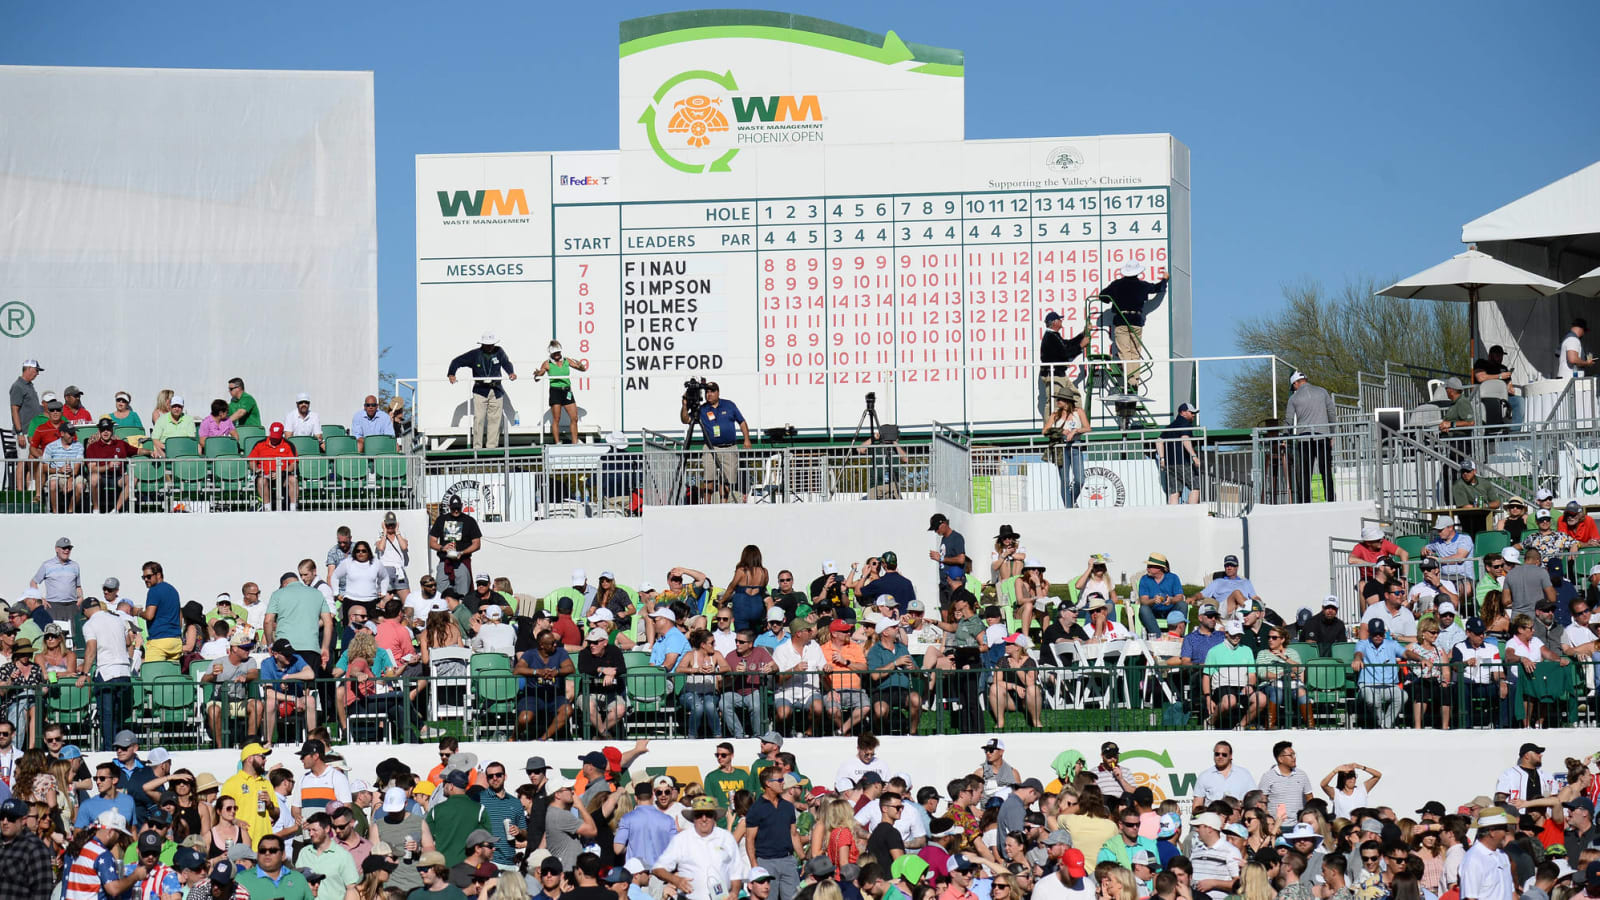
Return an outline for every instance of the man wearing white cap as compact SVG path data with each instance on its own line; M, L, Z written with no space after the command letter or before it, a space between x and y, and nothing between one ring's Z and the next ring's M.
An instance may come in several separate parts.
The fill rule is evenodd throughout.
M1239 726L1248 727L1267 704L1265 695L1255 689L1255 654L1243 641L1243 623L1238 619L1230 618L1224 624L1224 641L1209 650L1205 658L1202 679L1202 692L1207 697L1208 723L1220 726L1234 709L1244 709L1244 714Z
M151 455L156 458L166 458L166 440L175 437L184 437L197 439L198 426L194 419L185 413L185 401L182 395L175 395L170 399L168 412L164 415L160 416L153 422L150 435L152 446Z
M1118 358L1124 361L1123 374L1128 390L1136 388L1143 379L1146 367L1138 362L1142 356L1142 330L1145 320L1146 305L1153 294L1158 301L1168 285L1167 277L1156 283L1144 282L1141 277L1146 268L1143 262L1127 262L1117 271L1120 276L1101 289L1100 294L1111 299L1115 307L1114 338Z
M12 429L17 441L17 459L25 460L28 456L26 427L35 417L44 414L44 408L33 382L43 370L36 359L29 358L23 361L20 375L13 383L10 389L10 408ZM19 462L16 484L20 486L26 486L26 463Z
M293 408L285 416L282 421L289 436L316 437L322 444L322 428L319 414L311 410L311 398L308 393L302 392L297 394Z
M1336 417L1336 408L1332 395L1324 388L1311 384L1305 374L1296 370L1290 377L1291 394L1286 407L1286 421L1300 437L1295 440L1293 459L1295 475L1291 481L1294 503L1311 503L1311 482L1313 467L1322 474L1325 499L1331 503L1334 499L1332 459L1331 427Z
M504 392L499 378L503 374L513 382L517 378L513 365L502 348L498 346L496 334L486 331L480 338L479 346L452 359L447 368L446 376L451 384L456 383L456 372L465 366L470 369L474 380L472 391L473 428L470 445L475 449L498 447L502 427Z
M1359 578L1368 579L1373 577L1371 565L1388 556L1394 556L1407 563L1410 558L1408 552L1389 539L1380 525L1369 522L1361 527L1359 542L1351 549L1347 562L1352 565L1359 565L1363 566L1359 573Z
M1218 813L1206 812L1194 817L1191 823L1196 834L1190 857L1192 865L1191 888L1197 894L1204 893L1214 900L1221 900L1232 893L1243 867L1243 859L1239 850L1221 836L1222 820Z

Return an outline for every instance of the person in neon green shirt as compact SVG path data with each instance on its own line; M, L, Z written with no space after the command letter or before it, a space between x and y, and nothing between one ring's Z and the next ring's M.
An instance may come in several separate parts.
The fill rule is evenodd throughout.
M168 413L159 417L153 425L150 437L155 445L152 455L156 458L166 458L165 444L166 440L173 437L197 438L197 424L193 418L185 413L184 400L181 395L174 395L170 401Z
M565 358L560 342L552 340L548 346L549 358L541 364L534 378L549 375L550 379L548 402L550 407L552 444L560 444L559 428L562 412L566 413L569 423L570 443L577 444L577 424L579 413L571 383L571 373L574 369L581 372L587 371L588 366L586 360Z

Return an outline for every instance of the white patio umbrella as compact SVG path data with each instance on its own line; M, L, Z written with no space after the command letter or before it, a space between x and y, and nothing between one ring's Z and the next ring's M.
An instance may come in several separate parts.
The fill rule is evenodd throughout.
M1561 292L1575 294L1580 296L1593 298L1600 297L1600 268L1595 268L1571 282L1561 288Z
M1441 263L1379 291L1377 295L1408 299L1423 299L1469 303L1470 356L1476 358L1477 303L1481 301L1504 301L1535 300L1564 290L1559 283L1503 262L1477 250L1473 247Z

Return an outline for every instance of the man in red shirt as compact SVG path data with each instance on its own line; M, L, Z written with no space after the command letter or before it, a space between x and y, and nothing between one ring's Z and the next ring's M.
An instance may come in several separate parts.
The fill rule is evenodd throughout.
M1592 518L1588 516L1584 508L1579 502L1574 500L1566 504L1564 513L1558 522L1558 530L1568 535L1581 544L1588 546L1600 546L1600 531ZM42 424L39 430L44 430Z
M74 424L86 425L94 421L89 411L82 406L82 390L74 385L69 385L63 393L65 403L63 407L63 415L66 420Z
M85 442L84 455L88 462L90 495L96 512L123 511L128 500L130 479L125 477L127 473L125 460L138 453L128 442L114 437L114 421L108 417L102 417L97 424L97 436Z
M285 430L283 424L275 421L269 428L267 439L259 442L253 447L249 455L251 468L257 473L256 483L258 495L264 507L270 509L276 496L287 496L290 511L297 510L298 489L294 448L284 436Z

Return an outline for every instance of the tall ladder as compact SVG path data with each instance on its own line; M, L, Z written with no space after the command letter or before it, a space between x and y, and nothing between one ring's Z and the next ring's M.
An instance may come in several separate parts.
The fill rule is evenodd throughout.
M1140 383L1131 387L1126 384L1123 365L1115 357L1114 326L1118 312L1110 296L1097 294L1085 300L1085 321L1099 323L1102 310L1097 310L1094 304L1104 304L1110 307L1113 324L1113 337L1107 341L1108 352L1096 352L1091 341L1084 358L1097 365L1088 366L1084 392L1092 426L1110 426L1123 431L1161 427L1148 408L1145 387L1155 366L1141 338L1136 340L1140 361L1132 373L1139 378ZM1098 406L1094 402L1097 394L1101 402Z

